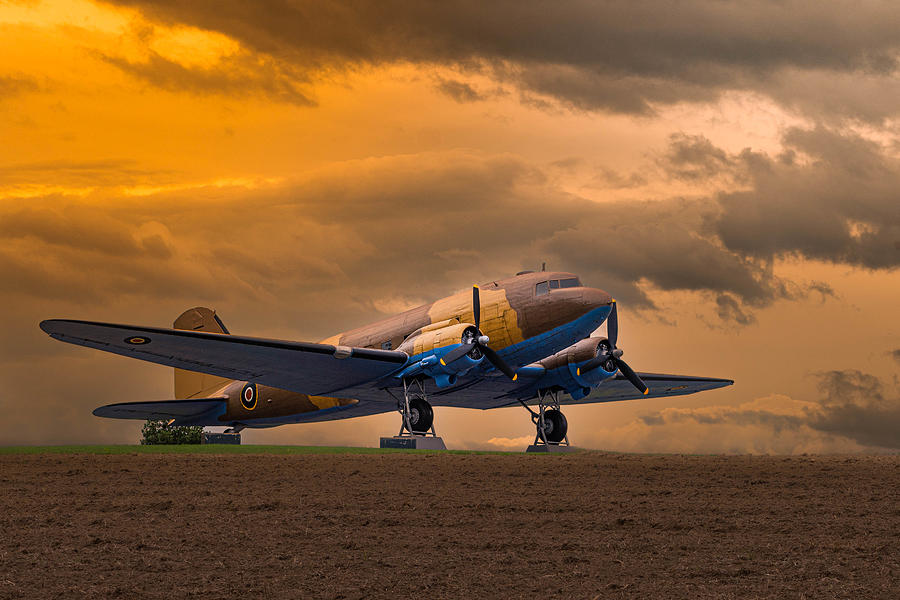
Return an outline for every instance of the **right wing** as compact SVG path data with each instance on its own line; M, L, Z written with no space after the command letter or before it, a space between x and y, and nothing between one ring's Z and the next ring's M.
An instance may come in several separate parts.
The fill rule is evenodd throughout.
M409 357L403 352L267 339L194 331L69 320L45 320L39 326L54 339L172 367L214 375L230 379L254 382L299 393L314 395L333 395L349 387L360 386L379 380L397 371L407 363Z

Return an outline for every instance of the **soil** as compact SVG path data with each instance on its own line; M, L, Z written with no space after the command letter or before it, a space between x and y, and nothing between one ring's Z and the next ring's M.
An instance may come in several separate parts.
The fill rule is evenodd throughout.
M654 456L586 453L564 456L409 454L335 455L0 455L0 598L392 598L396 597L579 598L900 598L900 456L782 457Z

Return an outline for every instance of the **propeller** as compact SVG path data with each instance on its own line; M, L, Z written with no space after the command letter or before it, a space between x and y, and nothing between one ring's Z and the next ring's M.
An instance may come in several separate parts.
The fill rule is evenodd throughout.
M488 336L482 335L480 329L481 312L480 301L480 288L474 284L473 289L473 305L475 333L470 337L464 337L461 345L447 353L440 361L442 365L446 366L468 354L477 348L492 365L514 382L517 378L517 374L496 352L487 345L490 341Z
M607 326L609 349L601 345L605 350L577 370L578 375L586 373L603 365L607 365L612 368L603 367L608 371L618 370L627 379L640 391L645 395L649 394L649 389L636 373L621 359L623 352L617 348L618 325L617 310L617 303L613 300L612 309L607 321Z

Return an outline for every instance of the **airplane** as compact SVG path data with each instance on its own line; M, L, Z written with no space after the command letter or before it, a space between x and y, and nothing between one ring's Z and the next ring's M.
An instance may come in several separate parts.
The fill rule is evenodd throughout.
M226 426L230 432L295 423L326 421L398 411L401 416L400 436L435 436L433 406L489 409L523 405L536 428L535 444L568 445L568 425L561 406L682 395L733 385L733 380L636 372L622 359L623 350L618 347L618 303L604 290L584 286L573 272L518 272L514 277L488 282L383 320L312 343L232 335L214 310L203 307L190 308L176 319L172 329L63 319L41 321L41 329L58 340L175 368L175 400L117 403L97 408L92 414L107 418L165 420L174 425ZM606 321L607 336L591 335Z

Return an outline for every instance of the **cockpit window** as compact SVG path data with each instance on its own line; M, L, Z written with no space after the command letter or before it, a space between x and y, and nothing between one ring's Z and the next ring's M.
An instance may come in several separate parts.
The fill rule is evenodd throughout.
M544 282L537 283L535 289L535 296L543 295L549 293L549 285L548 281L542 281Z
M548 283L550 283L550 289L558 289L560 286L560 281L558 280L552 280Z
M581 284L578 278L570 278L561 280L560 285L561 288L581 287Z

